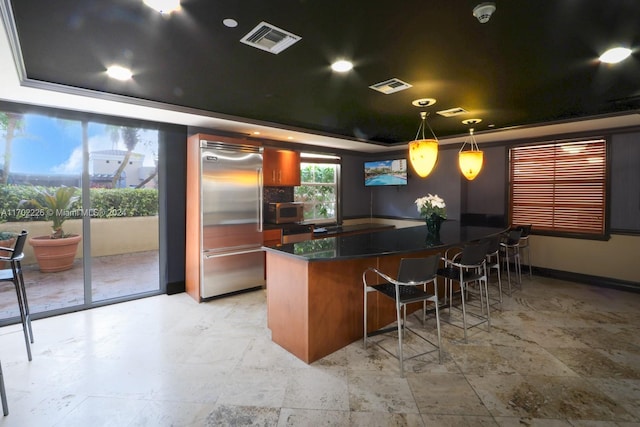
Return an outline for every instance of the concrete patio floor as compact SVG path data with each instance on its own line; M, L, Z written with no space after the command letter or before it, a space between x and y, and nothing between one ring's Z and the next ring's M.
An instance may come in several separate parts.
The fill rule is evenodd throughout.
M158 251L148 251L111 256L97 257L92 258L92 301L99 301L157 290L159 286ZM72 269L66 271L54 273L41 273L36 265L23 265L23 272L29 305L32 314L84 304L84 288L83 279L84 271L81 259L77 259ZM16 293L13 285L9 282L2 282L0 286L0 320L19 316Z

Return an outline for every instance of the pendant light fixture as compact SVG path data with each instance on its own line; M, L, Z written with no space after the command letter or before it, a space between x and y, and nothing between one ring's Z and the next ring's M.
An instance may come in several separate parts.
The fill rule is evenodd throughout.
M469 150L464 150L467 143L466 139L459 152L459 166L462 173L468 181L475 179L481 170L483 165L483 152L479 150L473 133L475 129L471 128L469 130L470 135Z
M415 139L409 143L409 157L413 168L418 175L422 178L426 177L432 170L437 160L438 152L438 141L433 131L426 120L427 116L427 112L419 112L422 120L417 133ZM433 139L425 139L424 130L428 126L433 136ZM421 135L421 139L417 138Z

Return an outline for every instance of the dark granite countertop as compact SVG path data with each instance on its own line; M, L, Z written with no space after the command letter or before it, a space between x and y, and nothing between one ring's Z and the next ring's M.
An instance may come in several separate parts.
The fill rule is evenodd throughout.
M334 236L341 234L358 232L375 231L379 231L385 229L394 229L393 225L377 223L358 223L360 224L344 225L335 225L323 227L324 226L318 225L314 230L314 238L320 238Z
M441 248L443 252L448 247L460 245L470 241L481 239L505 231L506 227L493 227L461 226L458 221L445 221L442 225L440 233L440 242L428 241L426 225L343 236L329 237L301 242L286 244L276 247L265 247L265 250L279 253L310 261L337 260L416 252L418 251Z

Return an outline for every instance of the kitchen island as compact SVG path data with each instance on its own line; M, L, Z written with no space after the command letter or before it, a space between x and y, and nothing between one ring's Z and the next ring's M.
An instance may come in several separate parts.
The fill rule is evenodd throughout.
M274 247L265 247L266 255L267 308L268 326L272 333L272 340L307 363L311 363L363 337L363 318L364 306L362 274L368 267L375 267L392 276L396 275L401 257L421 257L437 253L444 253L447 247L457 246L504 232L506 228L462 226L456 221L446 221L442 225L439 241L428 240L426 226L420 226L311 240ZM376 330L395 321L395 308L393 301L376 296L369 299L367 329Z

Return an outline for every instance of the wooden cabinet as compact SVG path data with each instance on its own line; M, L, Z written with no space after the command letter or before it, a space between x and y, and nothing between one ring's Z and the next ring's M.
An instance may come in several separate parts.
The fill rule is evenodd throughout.
M263 246L274 246L282 244L282 229L278 228L276 229L265 229L263 232Z
M298 186L301 184L300 165L300 153L293 151L269 148L265 148L263 154L263 181L265 186Z

